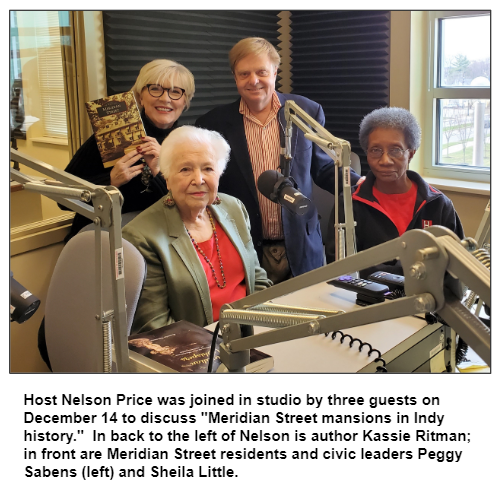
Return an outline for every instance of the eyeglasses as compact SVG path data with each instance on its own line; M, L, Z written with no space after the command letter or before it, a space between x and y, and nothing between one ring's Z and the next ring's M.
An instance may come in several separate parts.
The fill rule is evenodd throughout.
M160 98L166 91L168 96L171 100L177 100L181 99L185 92L185 90L181 88L175 87L169 88L165 88L159 85L155 84L147 84L146 86L148 91L150 95L156 98Z
M388 156L395 159L399 159L403 158L405 152L411 149L392 148L387 151ZM380 159L384 153L384 150L379 148L374 147L367 150L367 155L374 159Z

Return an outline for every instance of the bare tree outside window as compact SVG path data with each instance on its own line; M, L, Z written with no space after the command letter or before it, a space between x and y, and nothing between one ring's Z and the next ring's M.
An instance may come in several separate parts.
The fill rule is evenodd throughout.
M473 131L473 119L469 114L469 108L467 113L462 109L458 109L454 115L453 120L455 128L460 140L460 145L462 146L463 156L463 163L466 164L466 150L468 143Z
M443 120L443 131L447 145L445 148L445 152L442 157L449 157L449 144L455 130L454 122L454 118L455 110L451 107L443 106L442 114Z

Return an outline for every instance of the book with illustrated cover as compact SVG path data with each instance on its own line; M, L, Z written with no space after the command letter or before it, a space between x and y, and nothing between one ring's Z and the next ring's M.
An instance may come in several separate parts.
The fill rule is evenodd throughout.
M128 339L129 349L146 357L162 364L178 372L207 372L213 332L183 320L161 328L145 333L131 335ZM247 372L266 372L272 369L274 365L273 357L260 351L253 349L250 352L250 363L246 368ZM216 345L212 371L217 372L227 371L221 363L219 353L219 347L222 340L219 336Z
M91 101L86 103L87 110L104 166L111 167L123 156L143 143L141 137L146 136L139 109L133 93L130 91Z

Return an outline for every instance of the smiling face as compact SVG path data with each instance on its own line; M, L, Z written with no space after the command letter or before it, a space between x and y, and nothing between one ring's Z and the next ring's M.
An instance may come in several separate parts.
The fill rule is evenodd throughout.
M145 86L140 95L140 102L144 109L146 114L153 123L156 126L161 129L167 129L171 128L180 116L185 107L186 101L185 93L180 100L171 100L168 95L168 92L165 91L161 97L154 97L150 95L146 87ZM165 82L161 85L166 88L171 88L171 82ZM179 86L176 82L173 86Z
M408 184L406 173L408 165L415 152L414 150L406 150L401 158L392 158L387 153L390 149L397 148L404 150L408 148L405 139L403 132L397 129L389 128L376 128L369 134L368 143L368 150L374 148L381 148L384 152L380 159L373 158L367 154L368 163L372 172L376 178L376 188L381 191L387 191L396 187L397 190L403 190L404 186Z
M188 210L192 211L203 210L214 201L217 195L219 180L219 174L216 156L211 145L185 141L173 149L168 175L166 179L167 187L170 191L176 204L181 211Z
M277 72L277 68L272 64L267 54L256 55L252 54L245 57L238 62L234 69L234 75L238 92L251 110L260 111L266 108L271 102L272 96L275 89L275 84Z

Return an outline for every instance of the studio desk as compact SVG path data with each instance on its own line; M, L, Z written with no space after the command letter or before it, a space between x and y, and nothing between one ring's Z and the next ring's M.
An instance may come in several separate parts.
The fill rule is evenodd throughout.
M369 346L365 346L359 352L359 344L356 340L350 348L351 338L356 338L378 350L384 360L387 372L436 372L451 371L455 364L455 339L454 334L449 327L440 323L429 324L423 319L414 316L410 316L351 328L342 332L351 335L342 341L340 332L333 340L331 335L322 334L257 348L274 357L273 373L373 373L382 362L374 362L378 355L375 351L369 358ZM273 302L290 305L348 311L361 308L355 304L356 294L324 283L320 283L274 300ZM133 371L142 372L166 372L171 370L130 351L131 365ZM254 333L259 334L267 329L254 326Z

